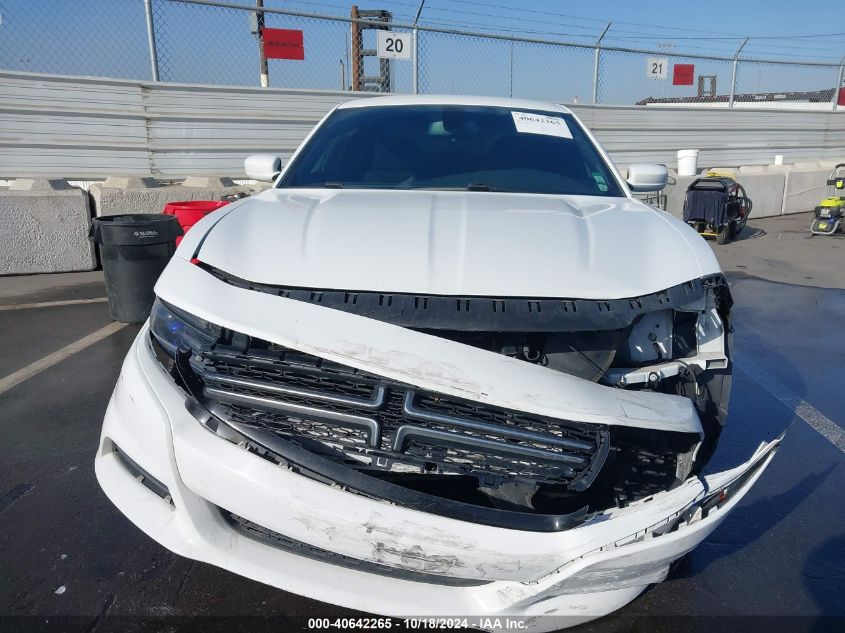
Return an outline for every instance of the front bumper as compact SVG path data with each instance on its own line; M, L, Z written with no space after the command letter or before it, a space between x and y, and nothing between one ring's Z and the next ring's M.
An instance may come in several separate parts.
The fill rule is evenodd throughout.
M560 532L529 533L444 518L357 495L283 469L206 430L185 408L186 395L155 361L145 326L130 349L107 411L96 461L96 474L105 493L128 518L152 538L174 552L310 598L368 612L389 615L533 616L542 614L570 617L565 624L592 619L624 606L650 584L663 580L671 562L687 553L716 528L758 478L772 458L780 440L764 444L741 467L702 479L692 478L680 486L624 508L602 513L579 527ZM351 560L374 564L365 570L293 553L243 534L224 519L221 508L294 541ZM535 631L560 628L560 621L530 620ZM138 481L145 477L166 486L166 494ZM703 519L701 505L711 507Z

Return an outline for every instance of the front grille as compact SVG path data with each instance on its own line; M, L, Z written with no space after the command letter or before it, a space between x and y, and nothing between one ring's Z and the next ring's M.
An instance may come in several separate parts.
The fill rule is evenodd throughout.
M234 422L273 433L280 438L357 469L399 473L426 473L472 475L483 485L497 485L508 482L564 484L579 491L589 486L607 454L608 434L605 428L533 415L425 391L303 353L255 340L245 351L219 345L213 350L192 355L190 366L202 383L203 396L216 412Z

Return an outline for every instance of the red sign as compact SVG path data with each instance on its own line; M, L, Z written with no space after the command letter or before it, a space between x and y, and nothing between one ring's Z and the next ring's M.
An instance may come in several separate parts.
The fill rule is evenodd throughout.
M279 59L304 60L304 53L303 30L264 28L262 31L264 54L267 59Z
M837 106L845 106L845 88L840 88L838 94Z
M695 68L694 64L679 64L675 63L673 67L673 85L693 85L694 82Z

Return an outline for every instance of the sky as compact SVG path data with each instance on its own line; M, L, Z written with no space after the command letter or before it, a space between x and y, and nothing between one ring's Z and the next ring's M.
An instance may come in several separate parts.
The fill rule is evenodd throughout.
M647 97L682 97L695 95L696 86L672 86L672 80L656 80L645 75L651 57L672 56L669 62L694 64L696 75L715 76L719 95L728 93L732 74L732 62L675 57L682 54L732 56L748 35L742 57L790 60L808 65L790 66L745 61L737 66L737 92L777 92L831 89L838 79L838 68L809 65L814 60L838 65L845 55L845 14L840 3L824 0L737 0L731 4L677 1L585 0L425 0L420 25L592 45L610 21L611 25L603 41L603 46L654 50L655 56L605 49L600 55L599 103L630 104ZM0 0L0 68L49 73L151 79L143 0ZM420 89L427 93L484 94L583 103L592 101L594 49L484 39L424 31L420 32ZM248 12L162 0L152 0L160 79L173 82L248 85L258 84L257 42L249 27ZM270 60L270 74L272 87L335 89L349 86L349 23L267 14L267 26L304 31L305 61ZM352 2L345 0L265 0L265 7L348 17ZM411 22L420 0L357 0L361 9L389 9L397 22ZM396 61L392 62L393 90L405 93L411 90L411 62ZM375 47L373 32L365 35L365 47ZM375 59L367 60L366 74L375 74ZM253 5L254 0L228 0L236 4Z
M596 2L575 0L426 0L420 22L440 26L454 25L466 30L499 30L544 38L593 42L608 22L615 23L606 39L610 44L632 47L653 47L660 44L677 46L676 50L706 54L715 52L733 54L745 36L753 36L745 51L751 56L839 61L845 56L845 16L842 3L831 0L737 0L733 3L680 0L603 0ZM285 0L267 0L267 5L324 13L342 13L351 3L340 0L315 0L296 2ZM363 8L383 8L391 11L396 19L412 20L419 4L418 0L385 0L373 3L357 3ZM764 39L764 36L788 37L837 33L836 37L781 40ZM695 40L696 37L724 37L728 40Z

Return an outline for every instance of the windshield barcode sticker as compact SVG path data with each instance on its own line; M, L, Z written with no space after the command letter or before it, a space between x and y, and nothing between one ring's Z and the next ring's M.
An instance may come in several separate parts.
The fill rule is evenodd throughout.
M515 126L517 131L521 133L540 134L572 139L572 135L565 121L562 117L549 116L545 115L515 111L511 111Z

